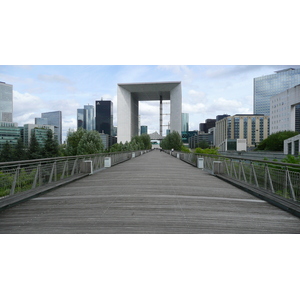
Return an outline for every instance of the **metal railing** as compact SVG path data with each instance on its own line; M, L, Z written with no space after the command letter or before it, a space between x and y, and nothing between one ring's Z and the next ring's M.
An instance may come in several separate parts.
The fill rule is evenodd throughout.
M296 202L300 202L300 165L269 161L224 156L222 155L212 155L189 153L164 151L167 153L184 161L197 167L198 162L198 158L203 158L203 169L208 172L215 175L220 175L229 179L241 182L246 185L253 186L259 189L267 191L285 198L290 199Z
M86 172L83 167L83 163L86 161L92 161L92 170L95 171L99 170L105 167L104 162L106 157L110 157L112 166L138 156L139 156L147 151L138 150L140 151L128 152L123 152L105 153L89 155L72 156L53 158L33 160L18 161L12 162L0 163L0 198L36 188L54 182Z

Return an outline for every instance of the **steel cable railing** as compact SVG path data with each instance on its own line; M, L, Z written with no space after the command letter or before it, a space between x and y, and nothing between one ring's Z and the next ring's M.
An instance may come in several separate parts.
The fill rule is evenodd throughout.
M36 188L48 184L86 172L83 168L83 163L87 161L92 162L92 170L95 171L99 170L105 167L104 162L108 156L111 160L111 166L112 166L138 156L139 156L147 151L140 151L128 152L104 153L88 155L73 156L53 158L21 161L0 163L0 198Z
M272 193L293 201L300 202L300 165L277 162L267 162L263 160L257 160L244 158L231 157L220 155L199 154L165 150L165 152L186 162L195 166L198 166L198 158L203 158L203 169L212 174L218 174L229 179L239 181L243 183Z

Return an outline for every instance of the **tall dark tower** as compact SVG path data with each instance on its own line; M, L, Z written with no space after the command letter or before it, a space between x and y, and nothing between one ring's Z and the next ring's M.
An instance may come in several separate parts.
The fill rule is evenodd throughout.
M96 103L96 129L99 133L103 133L107 134L111 136L113 132L113 105L112 101L106 100L97 100Z

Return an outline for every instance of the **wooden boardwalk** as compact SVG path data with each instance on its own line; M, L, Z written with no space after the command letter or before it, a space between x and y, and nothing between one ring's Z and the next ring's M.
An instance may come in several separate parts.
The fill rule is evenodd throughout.
M204 234L227 233L300 233L300 219L221 180L162 152L156 150L95 174L81 179L20 204L0 212L0 233L37 233L41 234L52 233L96 234L149 233L157 234L164 233L184 234L189 233Z

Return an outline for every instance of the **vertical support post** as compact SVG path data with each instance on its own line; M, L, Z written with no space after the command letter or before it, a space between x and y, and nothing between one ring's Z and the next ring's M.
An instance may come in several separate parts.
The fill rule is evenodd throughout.
M14 195L16 184L19 177L20 167L20 165L18 165L17 169L16 167L16 171L14 177L14 178L10 192L10 195Z
M163 121L163 110L162 101L162 97L160 94L160 133L161 137L163 132L162 131L163 123L162 125Z
M74 164L72 170L71 176L73 176L75 174L75 170L78 162L78 158L76 158L74 162Z
M49 183L51 183L53 178L53 176L56 172L56 160L53 164L50 176L49 181Z
M288 183L289 183L291 195L294 201L296 201L296 197L294 191L293 186L289 172L288 167L286 167L287 179Z

